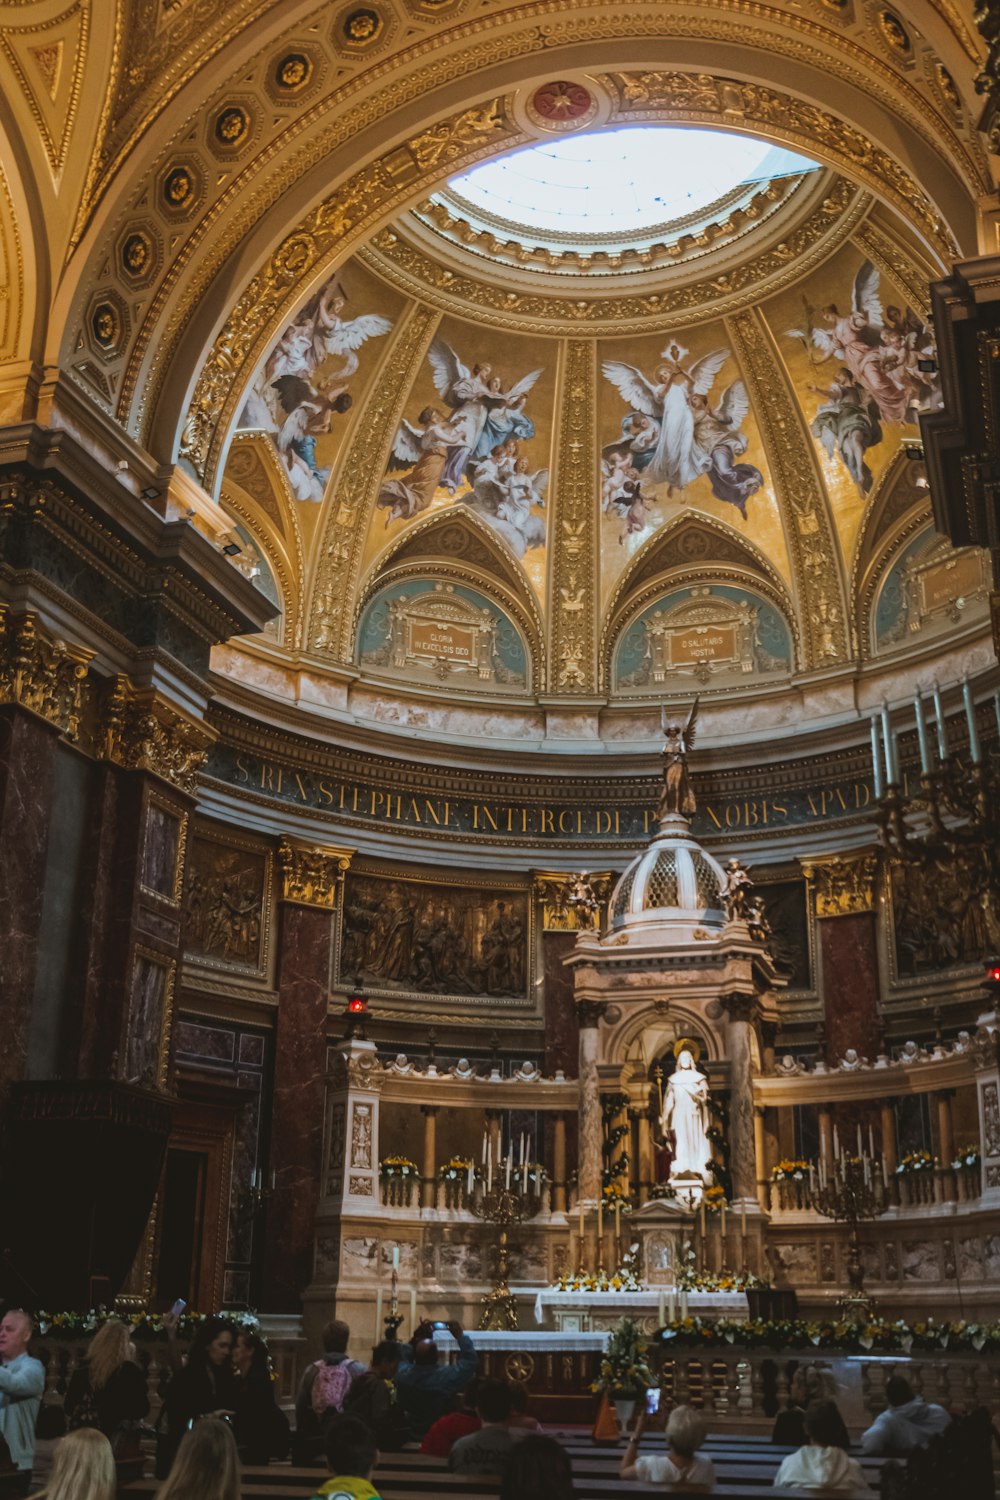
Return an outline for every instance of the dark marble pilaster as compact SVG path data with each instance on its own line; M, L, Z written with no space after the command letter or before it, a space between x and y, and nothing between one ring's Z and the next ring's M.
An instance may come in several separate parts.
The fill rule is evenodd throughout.
M41 922L50 815L55 772L55 753L60 729L11 704L0 707L0 843L4 869L0 882L0 1012L4 1040L0 1052L0 1088L25 1074L39 947L44 938Z
M828 1056L832 1062L842 1057L849 1047L863 1055L873 1059L879 1051L879 1026L878 1007L879 985L876 921L875 912L865 911L825 918L817 922L819 940Z
M548 1076L561 1068L568 1077L576 1076L579 1051L579 1029L574 1000L573 974L562 961L574 948L577 932L544 932L541 939L544 983L544 1071Z

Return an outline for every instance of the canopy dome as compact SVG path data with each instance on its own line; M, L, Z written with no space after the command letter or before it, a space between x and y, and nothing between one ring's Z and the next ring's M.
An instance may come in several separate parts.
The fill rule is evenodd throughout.
M721 934L725 921L720 892L726 880L721 865L692 837L686 818L671 816L661 820L661 830L625 870L612 893L609 912L612 931L626 929L644 941L667 938L679 944Z

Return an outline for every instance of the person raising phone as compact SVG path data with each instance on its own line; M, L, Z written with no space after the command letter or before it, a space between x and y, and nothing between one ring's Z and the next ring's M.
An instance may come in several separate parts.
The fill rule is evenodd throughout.
M435 1324L425 1320L414 1331L412 1342L401 1346L400 1361L396 1382L399 1402L408 1415L413 1432L421 1437L439 1417L454 1409L455 1397L478 1372L478 1356L472 1341L457 1320L449 1321L446 1326L458 1345L458 1360L453 1364L439 1365L437 1347L434 1341Z
M657 1484L679 1483L712 1487L716 1481L712 1460L697 1457L697 1451L706 1437L705 1426L698 1414L688 1405L676 1406L670 1414L666 1427L667 1453L638 1457L639 1444L651 1414L647 1404L638 1419L621 1464L619 1477Z

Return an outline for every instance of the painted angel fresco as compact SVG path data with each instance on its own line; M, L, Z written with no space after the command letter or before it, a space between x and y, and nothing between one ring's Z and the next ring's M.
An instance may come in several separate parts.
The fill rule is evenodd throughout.
M606 511L613 509L626 520L626 533L644 525L641 483L666 484L668 497L707 476L714 497L735 506L745 521L747 500L765 483L760 469L742 460L749 443L742 429L750 405L743 380L733 379L713 406L712 393L715 381L732 353L724 346L688 364L688 350L672 339L661 354L662 361L650 380L635 366L619 361L605 361L601 371L633 410L623 419L621 437L602 450L603 505Z
M345 413L353 403L347 383L359 367L358 351L369 339L384 336L393 327L390 320L378 314L363 314L346 319L342 316L348 299L338 278L332 278L314 295L277 341L247 398L238 425L267 431L273 438L297 499L309 501L321 501L329 469L318 463L315 439L330 430L333 415Z
M808 387L823 400L810 428L830 456L838 455L862 496L870 492L874 478L864 456L867 449L881 443L885 425L917 423L920 412L936 409L941 399L936 369L923 368L935 362L934 340L929 327L910 306L881 305L879 271L866 258L854 278L849 311L832 301L820 309L820 326L814 322L815 310L804 298L805 327L787 330L787 336L802 341L814 369L830 361L840 366L828 384Z
M549 471L532 467L520 446L535 436L535 425L525 411L526 399L542 372L536 369L505 389L503 378L486 361L467 366L445 340L435 339L428 353L434 383L442 398L442 407L428 406L418 417L419 429L404 419L396 433L388 471L376 503L386 510L386 527L393 520L408 519L429 506L440 489L450 498L461 500L499 533L519 558L545 541L545 527L536 510L543 506Z

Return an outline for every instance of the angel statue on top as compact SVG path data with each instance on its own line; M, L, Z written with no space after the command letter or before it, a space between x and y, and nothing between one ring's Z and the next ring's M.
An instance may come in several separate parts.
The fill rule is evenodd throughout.
M670 717L666 709L661 710L661 722L666 737L663 749L663 787L657 811L658 821L675 814L689 819L696 810L697 804L687 765L687 754L694 745L699 701L696 697L684 726Z
M711 1149L707 1134L709 1123L709 1088L707 1078L697 1067L693 1050L698 1044L683 1039L675 1045L676 1067L668 1081L664 1097L660 1124L665 1137L673 1140L671 1179L695 1176L704 1184L708 1180Z

